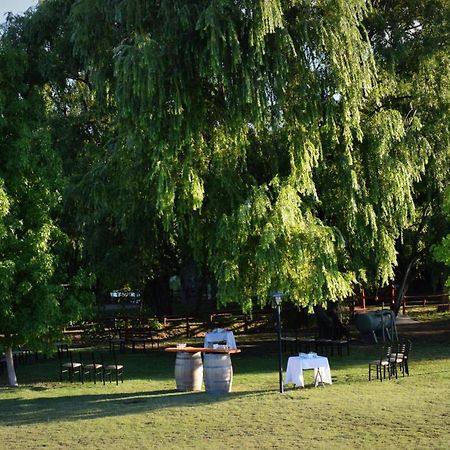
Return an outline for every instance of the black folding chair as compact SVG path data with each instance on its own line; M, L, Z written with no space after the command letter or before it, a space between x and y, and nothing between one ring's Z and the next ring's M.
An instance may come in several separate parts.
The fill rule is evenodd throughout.
M59 377L62 382L64 374L67 374L69 381L73 382L74 377L77 373L79 381L84 382L83 373L83 367L81 362L75 361L73 359L73 354L69 349L67 344L58 344L57 347L58 357L60 368L60 372Z
M389 346L383 347L382 352L381 350L380 358L369 363L369 381L371 380L371 376L373 371L377 372L375 377L381 381L386 378L386 372L390 380L393 371L393 364L391 359L392 350L390 344Z
M104 368L103 362L101 362L95 358L95 354L93 351L90 356L91 356L91 360L89 363L83 364L83 376L88 376L90 382L93 378L94 384L96 384L97 378L100 377L100 380L103 380Z
M104 365L103 378L103 384L105 384L105 379L108 378L110 383L112 382L112 378L114 377L117 385L118 385L119 377L121 381L123 384L123 373L124 367L122 364L118 364L117 362L116 355L115 351L113 351L113 356L114 364L110 364Z

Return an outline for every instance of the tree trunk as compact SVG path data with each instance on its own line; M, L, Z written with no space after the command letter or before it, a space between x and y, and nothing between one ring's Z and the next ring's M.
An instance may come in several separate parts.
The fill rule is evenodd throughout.
M182 299L185 308L190 312L198 311L201 307L203 280L198 265L192 260L183 264L180 275L182 291L181 290Z
M152 311L157 315L172 315L172 297L170 289L169 278L166 274L151 280L146 283L143 292L143 300L141 304L141 308L144 302L151 307Z
M7 369L8 378L8 382L9 386L16 387L18 386L15 370L13 357L12 348L13 347L7 346L5 349L5 354Z
M397 316L400 310L401 305L404 297L408 288L409 283L412 272L413 267L429 249L429 245L426 245L422 250L418 251L418 248L421 234L425 227L429 223L429 218L428 211L430 207L429 203L423 210L421 219L416 233L416 237L414 242L412 248L411 254L412 258L408 265L400 286L395 303L391 307L391 309L395 314Z
M403 299L406 293L408 287L412 269L414 264L418 261L419 257L414 257L409 263L406 270L401 283L397 296L396 301L392 309L396 316L398 315Z

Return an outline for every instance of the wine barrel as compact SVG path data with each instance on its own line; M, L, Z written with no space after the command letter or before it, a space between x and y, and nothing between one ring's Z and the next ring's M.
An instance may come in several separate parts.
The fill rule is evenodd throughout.
M184 391L202 391L203 375L203 366L200 352L192 353L182 352L178 352L176 357L175 368L175 377L177 390Z
M225 353L220 354L212 353L205 353L204 358L204 380L206 392L213 393L226 393L231 392L233 375L233 372L230 355Z

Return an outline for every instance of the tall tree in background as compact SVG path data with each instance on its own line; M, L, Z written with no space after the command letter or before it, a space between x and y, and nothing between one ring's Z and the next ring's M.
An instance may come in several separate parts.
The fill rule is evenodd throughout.
M44 87L51 144L61 157L65 181L64 208L60 224L70 237L70 244L98 275L105 290L117 283L144 286L182 265L184 272L210 271L216 281L221 303L238 302L245 308L265 303L271 290L284 290L299 307L347 297L358 283L382 285L393 277L399 248L414 251L414 239L409 240L408 230L421 216L427 219L424 227L420 219L415 231L433 230L438 208L426 206L442 192L448 169L448 79L446 70L447 38L447 1L397 2L392 9L380 1L369 3L361 0L281 1L212 0L194 1L45 0L17 35L33 62L27 67L34 84ZM428 245L421 236L417 248ZM72 273L80 261L74 257Z
M429 271L434 267L431 250L449 230L442 209L444 192L450 176L450 22L450 3L446 0L427 0L417 1L403 0L393 2L376 0L369 19L366 23L377 62L379 77L379 100L373 109L373 115L396 115L390 126L392 131L396 127L397 139L391 149L398 154L411 153L408 159L415 167L399 167L397 177L413 177L415 186L411 193L414 203L411 222L405 227L397 244L399 259L398 277L399 289L394 309L398 311L409 284L416 274L425 268ZM424 169L419 178L415 166ZM383 173L385 169L384 163L379 169Z
M394 111L366 112L377 108L379 95L372 52L363 25L368 5L363 1L201 1L155 1L107 2L81 0L71 8L74 46L98 92L113 97L117 109L116 122L118 141L114 158L120 161L121 178L128 184L135 183L134 171L140 167L141 184L155 208L155 218L178 245L189 245L191 258L210 267L216 277L220 302L238 301L248 309L254 300L265 303L271 290L284 290L296 304L305 306L347 296L355 284L369 278L387 282L396 263L395 242L414 214L412 195L413 184L423 170L422 157L410 149L397 150L394 145L404 136L402 117Z
M50 349L54 339L61 336L63 326L73 320L78 320L91 301L91 296L83 291L90 281L80 270L71 277L67 272L66 255L67 237L58 226L61 202L61 190L64 184L60 159L52 146L51 135L48 125L48 110L43 93L44 87L39 78L35 78L35 66L27 50L17 38L23 20L12 18L0 38L0 58L2 65L0 76L0 309L0 332L5 350L10 385L17 385L12 353L12 349L18 346L26 346L31 349Z
M450 233L443 237L442 241L435 245L433 249L434 257L439 261L445 264L450 269ZM444 198L443 208L446 215L447 223L450 223L450 188L447 188ZM450 288L450 275L445 281L447 288Z

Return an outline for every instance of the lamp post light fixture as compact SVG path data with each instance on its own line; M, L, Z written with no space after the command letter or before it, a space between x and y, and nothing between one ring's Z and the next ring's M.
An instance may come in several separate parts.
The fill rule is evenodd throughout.
M274 292L270 295L273 297L276 308L277 320L277 328L278 350L278 357L279 379L279 392L282 393L284 392L283 386L282 363L282 355L281 332L281 305L282 297L286 294L279 292Z

